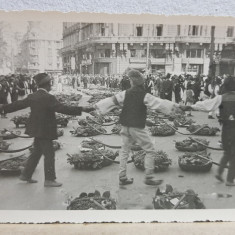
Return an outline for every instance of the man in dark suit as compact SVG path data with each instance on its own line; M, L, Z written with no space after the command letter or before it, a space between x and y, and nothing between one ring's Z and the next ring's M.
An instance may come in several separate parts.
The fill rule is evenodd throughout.
M53 140L57 138L57 128L55 112L71 115L81 115L82 111L87 112L94 110L94 108L88 107L77 107L64 105L57 101L55 97L48 92L51 90L51 78L45 73L39 73L34 78L39 88L35 93L27 95L29 96L22 100L14 102L11 104L6 105L2 105L0 108L4 113L9 113L29 107L31 108L30 116L27 124L25 133L34 138L34 149L32 153L29 157L25 167L20 177L21 180L26 181L30 183L36 183L37 181L31 178L34 171L42 155L45 155L44 164L45 180L44 187L58 187L62 185L62 184L55 181L56 177L55 170L55 153L53 147Z

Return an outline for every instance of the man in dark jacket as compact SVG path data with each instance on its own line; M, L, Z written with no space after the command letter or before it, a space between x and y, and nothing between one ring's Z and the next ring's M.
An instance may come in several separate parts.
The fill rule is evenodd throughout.
M173 87L173 83L170 79L170 74L167 74L165 81L164 79L163 82L162 86L164 97L164 99L166 99L170 101L172 101L172 95Z
M62 185L62 184L55 181L56 177L55 170L55 153L53 147L53 140L57 138L57 128L55 112L71 115L81 115L82 111L87 112L92 111L94 108L86 107L79 107L67 106L60 103L53 95L49 94L49 92L51 89L51 78L45 73L40 73L34 77L35 80L39 88L35 93L28 95L28 97L22 100L14 102L11 104L1 106L0 110L5 113L9 113L29 107L31 108L30 116L27 124L25 133L34 138L34 149L32 153L29 157L27 161L26 166L23 171L20 177L21 180L26 181L30 183L36 183L37 181L31 178L34 171L42 155L45 155L44 164L45 180L44 187L58 187Z

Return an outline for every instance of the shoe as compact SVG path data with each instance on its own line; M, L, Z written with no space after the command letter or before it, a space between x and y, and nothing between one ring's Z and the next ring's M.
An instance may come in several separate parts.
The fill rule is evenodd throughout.
M235 183L233 182L231 182L227 181L226 184L226 186L235 186Z
M62 183L60 183L54 180L45 180L44 185L44 187L58 187L62 186Z
M221 175L220 176L219 174L214 177L221 182L225 182L224 181Z
M27 181L29 183L36 183L39 181L29 178L28 178L22 175L20 175L19 179L23 181Z
M123 178L125 179L119 179L119 185L125 185L132 184L134 180L133 178L128 178L130 179L127 178Z
M215 119L213 116L209 115L208 118L209 119Z
M159 180L155 179L152 177L150 178L146 178L145 180L145 184L148 185L158 185L162 184L163 180Z

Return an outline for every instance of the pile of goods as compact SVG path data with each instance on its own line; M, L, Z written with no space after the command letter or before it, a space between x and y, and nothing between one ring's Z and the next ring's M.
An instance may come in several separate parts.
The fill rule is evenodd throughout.
M115 124L112 129L111 128L112 133L117 134L119 134L121 130L122 127L121 124Z
M184 141L179 141L175 142L175 146L177 150L187 152L193 152L202 151L206 149L206 146L210 145L209 144L209 141L205 140L206 139L201 139L195 138L195 140L205 145L207 145L205 146L204 146L196 142L191 139L187 138L189 139L182 140Z
M169 159L167 154L165 152L161 151L157 151L155 154L155 164L154 162L155 167L155 171L157 172L166 170L171 164L171 159ZM147 153L143 150L139 151L132 156L133 161L136 168L143 170L145 169L144 166L144 161L146 154Z
M186 129L191 133L192 133L196 135L207 136L215 136L218 131L220 131L219 128L215 127L210 127L206 125L191 125Z
M115 116L120 116L121 112L121 109L116 108L111 111L107 113L109 114L106 115Z
M64 135L64 130L62 129L57 129L57 137L60 137Z
M15 158L7 160L6 160L0 163L0 174L7 175L20 175L21 173L21 169L25 166L27 158L28 157L22 156L20 157Z
M173 122L174 122L174 126L177 127L188 127L188 126L193 124L194 122L195 124L195 121L186 117L185 115L177 115Z
M104 147L104 145L97 142L93 140L89 139L84 139L81 143L81 147L84 149L89 149L87 150L96 149L103 149Z
M13 133L7 130L8 129L2 129L4 130L0 130L0 137L4 138L3 139L3 140L14 139L12 138L17 138L17 136ZM19 132L18 132L19 134L21 133Z
M156 125L155 120L152 118L147 118L146 121L146 126L151 127Z
M60 125L62 127L67 127L67 125L69 121L70 117L69 117L66 115L57 113L56 115L56 119L57 125Z
M212 160L209 156L211 155L205 152L201 152L191 153L188 152L181 156L179 156L178 162L179 166L183 171L198 172L206 172L210 170L212 166Z
M82 126L82 125L71 131L69 132L71 132L73 136L78 137L83 137L94 136L99 135L103 133L107 133L107 132L104 128L99 125L94 124L91 126ZM93 127L95 128L92 128Z
M166 124L165 123L163 124L159 124L161 125L155 126L150 128L150 131L153 136L170 136L175 134L175 130Z
M140 151L143 149L136 143L132 145L131 148L132 151Z
M10 145L11 144L5 141L0 141L0 150L8 150L8 149Z
M62 144L59 142L55 140L53 140L53 149L56 151L62 148ZM30 152L33 152L33 148L34 150L33 146L29 148Z
M89 92L89 95L93 96L89 99L89 101L87 102L92 103L97 103L99 101L108 97L110 97L114 95L112 92L108 92L106 91L104 92L98 91L98 93Z
M15 116L10 120L13 121L16 126L17 129L18 127L19 129L20 125L24 125L24 127L27 123L29 116L29 114L25 114L23 115L19 115Z
M116 160L114 159L118 156L118 152L114 152L110 150L105 150L105 149L97 151L98 150L92 149L91 151L76 153L78 154L71 154L73 155L67 154L68 158L67 160L69 164L74 165L75 170L76 169L87 170L91 169L95 170L96 169L100 169L106 166L108 166L112 164L112 161L109 160L104 157L105 156L112 160Z
M116 208L116 203L114 199L110 198L110 192L108 191L104 192L101 197L101 195L100 192L96 190L94 193L88 193L88 194L84 192L80 194L80 196L71 201L67 208L67 210L115 210Z
M204 205L196 193L191 189L189 189L185 192L179 192L176 190L170 185L166 185L166 188L164 192L161 192L159 188L157 190L155 196L153 200L154 209L205 209Z
M61 94L56 94L55 96L58 101L66 105L78 105L79 102L82 97L82 95L80 94L74 94L76 93L71 94L67 94L59 93Z

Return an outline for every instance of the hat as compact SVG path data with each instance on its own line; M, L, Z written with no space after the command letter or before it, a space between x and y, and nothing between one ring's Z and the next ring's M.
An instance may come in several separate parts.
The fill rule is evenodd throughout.
M143 75L138 71L133 69L129 71L128 74L128 75L130 79L133 83L134 86L136 86L144 84L144 79Z
M47 83L50 83L52 79L53 78L49 77L49 75L45 73L40 73L36 75L32 78L35 80L35 81L38 87L39 86L40 86Z

